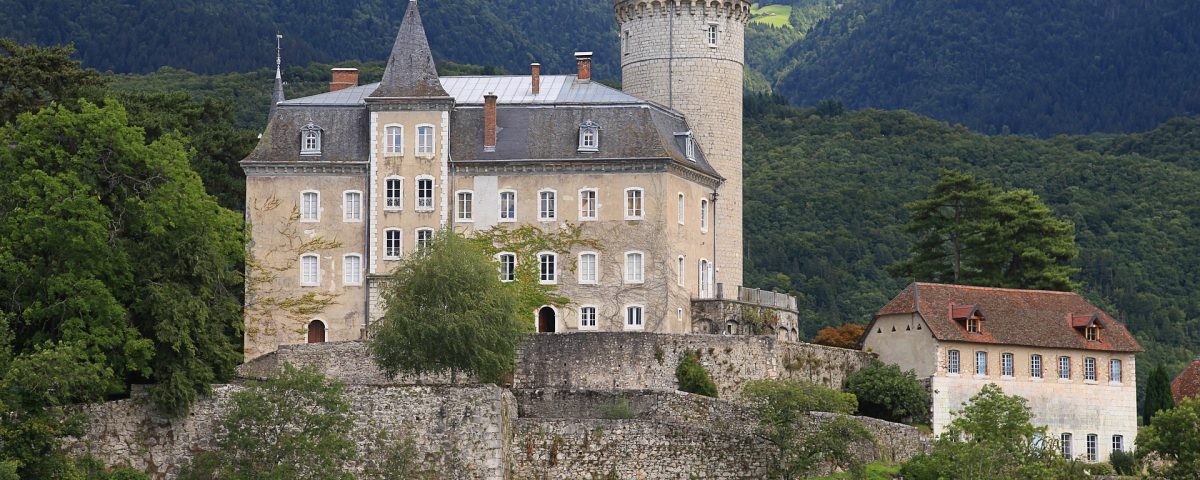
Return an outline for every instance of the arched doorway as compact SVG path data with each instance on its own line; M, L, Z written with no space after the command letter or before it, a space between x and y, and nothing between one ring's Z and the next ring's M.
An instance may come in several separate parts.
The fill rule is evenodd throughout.
M308 326L307 331L307 343L324 343L326 340L326 329L324 323L319 320L312 320Z
M537 316L537 333L554 333L556 330L556 311L551 307L547 306L540 309Z

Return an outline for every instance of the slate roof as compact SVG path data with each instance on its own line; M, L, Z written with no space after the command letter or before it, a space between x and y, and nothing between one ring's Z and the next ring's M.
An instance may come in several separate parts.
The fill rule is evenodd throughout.
M915 283L910 285L890 302L877 312L876 318L896 314L920 314L937 340L946 341L1121 352L1142 352L1142 348L1123 325L1077 294L1069 292L1006 289L923 283ZM962 307L977 308L983 319L980 334L967 333L964 323L953 319L953 311L966 311ZM1076 318L1093 316L1101 324L1100 341L1087 341L1080 329L1075 328Z
M1171 387L1176 404L1179 404L1183 399L1193 397L1200 397L1200 359L1197 359L1178 376L1173 381Z
M522 104L527 105L585 104L647 104L648 102L597 82L577 80L574 75L541 75L541 86L539 95L532 94L530 77L526 75L516 76L465 76L440 78L442 88L460 105L482 105L484 94L496 93L500 105ZM297 106L336 106L363 105L367 97L379 87L379 82L286 101L280 105Z
M381 82L369 96L373 98L427 97L447 97L446 93L438 79L435 65L416 1L410 1L384 71Z

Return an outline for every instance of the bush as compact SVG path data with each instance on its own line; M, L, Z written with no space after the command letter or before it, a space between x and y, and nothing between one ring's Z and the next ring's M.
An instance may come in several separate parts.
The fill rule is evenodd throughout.
M859 343L865 332L865 326L858 324L846 324L839 327L826 327L818 331L812 343L828 346L850 349L859 349Z
M855 412L858 403L854 394L839 391L801 380L758 380L747 382L743 389L742 396L758 409L768 408L789 416L795 416L812 411L851 414Z
M632 419L637 417L639 413L632 407L627 399L620 398L612 402L600 405L598 408L598 412L602 418L610 420Z
M1117 450L1111 453L1110 462L1115 472L1120 475L1131 476L1136 474L1138 470L1136 457L1131 453Z
M700 352L690 350L684 353L676 370L676 375L680 390L686 392L717 398L718 390L708 372L699 361Z
M864 415L894 422L922 422L927 421L930 411L931 400L929 392L917 379L914 371L903 372L898 366L873 361L871 365L850 375L847 380L847 390L857 395L859 412Z

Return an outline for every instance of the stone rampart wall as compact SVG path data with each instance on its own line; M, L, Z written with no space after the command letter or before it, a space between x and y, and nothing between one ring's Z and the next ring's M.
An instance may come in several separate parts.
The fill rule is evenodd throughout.
M868 365L871 357L865 352L786 341L762 336L672 335L645 333L574 333L558 335L536 335L522 346L513 388L524 389L542 388L602 390L676 390L675 370L681 356L687 350L700 351L702 362L719 388L721 398L736 398L745 381L770 378L801 379L837 389L841 388L847 375Z
M339 381L349 385L468 385L474 383L474 379L467 375L458 375L453 380L449 374L428 374L419 376L406 374L401 374L393 378L388 378L372 358L367 344L360 341L348 341L313 344L280 345L278 350L250 361L238 367L237 372L239 377L247 379L263 379L273 375L284 362L299 368L312 367L330 379Z
M436 465L452 479L504 479L511 460L511 421L516 415L515 401L511 393L493 385L471 386L401 387L351 386L345 390L356 420L352 436L362 461L349 465L356 472L366 467L364 463L382 459L399 442L411 439L418 459ZM68 441L66 448L73 453L93 455L109 466L124 465L150 473L154 479L171 479L197 454L215 447L219 420L230 405L231 394L246 387L236 385L218 385L211 396L199 400L186 417L172 419L154 412L143 396L91 406L84 410L90 420L85 436Z

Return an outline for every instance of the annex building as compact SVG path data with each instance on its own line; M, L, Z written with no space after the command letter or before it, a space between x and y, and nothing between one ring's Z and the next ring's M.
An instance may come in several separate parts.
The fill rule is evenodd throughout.
M549 232L576 225L597 247L521 255L506 251L497 256L501 280L512 281L517 264L535 263L540 283L551 285L572 304L543 307L529 317L538 332L599 331L642 331L664 333L741 333L740 325L722 319L722 308L693 309L694 301L727 297L794 312L794 298L741 289L742 263L741 207L743 40L750 4L747 0L717 2L614 0L614 8L621 32L624 91L591 80L591 52L575 53L578 70L568 75L543 75L537 63L526 76L438 77L416 0L410 1L380 84L360 85L354 69L335 69L329 93L287 100L278 74L270 121L256 149L241 162L247 176L247 217L251 234L248 259L245 355L250 360L285 344L360 339L383 311L378 289L405 255L421 248L443 226L465 233L530 225ZM794 324L777 329L781 339L799 336Z
M1064 456L1092 462L1106 461L1113 450L1132 451L1138 428L1135 355L1143 349L1122 324L1075 293L913 283L878 312L863 341L863 350L877 354L880 360L914 370L919 379L927 380L932 396L932 425L935 436L941 434L959 409L986 384L997 384L1007 395L1019 395L1027 400L1036 426L1045 426Z

